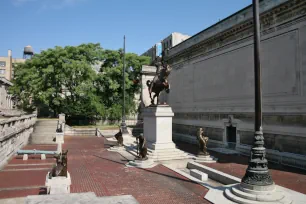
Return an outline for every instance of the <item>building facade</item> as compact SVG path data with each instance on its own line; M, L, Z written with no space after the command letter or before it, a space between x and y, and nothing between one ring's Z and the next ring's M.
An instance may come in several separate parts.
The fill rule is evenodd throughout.
M8 56L4 57L0 57L0 77L3 77L10 81L11 80L13 79L14 75L14 64L19 63L24 63L25 61L25 59L19 58L13 58L12 55L12 51L10 50L8 50Z
M4 77L0 77L0 110L5 109L13 109L13 108L15 104L13 103L12 96L8 94L8 89L11 85L12 87L12 83L5 78Z
M144 53L143 52L142 56L147 56L151 58L151 64L153 63L157 56L161 56L162 52L175 46L182 42L190 37L190 36L175 32L173 33L172 33L167 37L160 42L155 44L148 50Z
M209 139L209 147L215 147L230 148L248 156L254 137L254 78L252 6L243 9L175 46L166 52L166 58L173 68L169 78L171 86L170 94L163 94L161 103L166 102L171 106L175 114L173 121L173 135L175 139L181 140L192 143L196 143L196 133L198 128L203 127ZM262 34L261 51L263 102L263 129L267 151L267 158L271 161L306 169L306 61L306 1L300 0L262 0L260 4L261 36Z

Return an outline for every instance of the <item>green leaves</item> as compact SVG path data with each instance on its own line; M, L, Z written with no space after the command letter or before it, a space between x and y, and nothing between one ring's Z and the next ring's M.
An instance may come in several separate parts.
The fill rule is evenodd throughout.
M77 46L56 47L52 49L49 49L35 55L31 60L27 60L24 64L18 64L14 67L15 73L14 86L10 88L10 92L16 96L20 101L20 106L25 109L32 110L36 108L48 107L55 115L61 112L65 113L69 117L88 118L95 119L99 118L120 119L122 108L122 96L123 86L122 73L123 67L121 50L116 51L112 50L103 50L99 44L88 43ZM132 112L136 110L134 99L134 95L139 91L140 85L132 82L140 78L141 66L149 63L149 58L136 55L132 53L126 53L126 72L125 76L126 98L126 113ZM93 69L93 65L101 63L101 70L97 74Z

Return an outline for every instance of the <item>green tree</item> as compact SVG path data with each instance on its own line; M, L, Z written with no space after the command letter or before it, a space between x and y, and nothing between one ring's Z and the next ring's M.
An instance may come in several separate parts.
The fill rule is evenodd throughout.
M103 50L99 44L94 44L93 43L76 46L56 47L42 52L34 56L31 60L27 60L25 64L18 64L15 68L15 77L13 81L14 85L10 90L19 100L22 108L28 110L33 110L37 107L41 109L46 106L55 116L60 112L65 113L68 117L72 117L93 119L99 117L113 119L120 119L121 115L122 101L122 50L115 51L111 50ZM140 76L141 65L149 63L149 58L130 53L126 53L126 76L125 80L126 86L126 109L127 113L135 111L134 95L139 91L140 84L134 83ZM98 63L102 64L100 72L96 73L92 67Z
M110 119L120 119L122 111L123 97L123 90L122 75L123 71L122 50L115 51L113 50L105 50L103 55L104 59L101 67L101 71L98 75L96 82L98 89L98 95L101 96L106 108L106 113L103 117ZM126 65L125 84L125 101L126 99L125 108L126 114L135 112L137 108L135 105L134 95L140 91L140 74L142 65L149 64L150 60L150 57L141 56L131 53L127 53L125 67Z

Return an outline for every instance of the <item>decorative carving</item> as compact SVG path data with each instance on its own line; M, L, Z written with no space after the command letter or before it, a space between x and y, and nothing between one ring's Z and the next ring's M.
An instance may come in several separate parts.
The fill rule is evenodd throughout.
M202 155L209 155L209 153L207 151L207 143L209 138L204 136L204 133L203 128L199 128L198 132L197 137L199 144L199 153L197 154Z
M186 48L172 55L169 60L169 63L184 61L183 59L191 55L195 58L199 56L199 55L203 56L210 55L216 52L220 52L219 48L226 49L225 45L226 46L234 46L238 44L241 44L247 41L250 41L250 38L253 34L253 24L252 19L246 19L246 20L233 26L226 30L222 32L216 34L211 37L200 42L196 44ZM300 20L300 18L295 18L305 14L306 12L305 10L306 2L302 0L297 0L293 2L291 0L286 3L282 4L271 10L260 15L261 25L264 30L262 30L262 34L265 35L283 28L290 26L294 23L298 23ZM175 66L178 67L182 63L176 63ZM211 27L216 29L218 25ZM176 51L180 49L180 47L176 47ZM207 37L207 30L206 35Z
M138 147L138 151L139 153L137 157L136 156L136 160L146 160L148 159L147 154L147 150L146 141L143 135L140 135L138 138L139 142Z
M119 146L121 146L119 147L123 146L123 140L122 131L120 127L119 128L119 132L115 134L115 138L116 138L118 145Z
M260 127L260 130L255 132L255 136L254 134L255 139L253 149L252 147L251 152L248 169L247 168L246 173L242 180L242 182L247 184L254 185L272 185L273 181L269 173L268 166L268 162L265 157L265 155L264 140L262 129Z
M68 161L67 156L68 150L66 150L59 154L57 154L53 157L56 158L56 165L54 166L49 174L49 179L52 179L52 177L64 176L67 177L67 163Z
M251 185L257 185L261 186L272 185L273 183L272 179L268 171L264 173L254 172L247 171L245 175L242 180L242 182Z

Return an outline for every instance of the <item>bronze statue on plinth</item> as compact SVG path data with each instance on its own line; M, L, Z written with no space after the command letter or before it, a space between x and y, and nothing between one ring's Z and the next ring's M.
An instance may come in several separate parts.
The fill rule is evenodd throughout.
M199 150L198 155L202 155L207 156L210 154L207 151L207 143L209 138L204 135L204 133L203 128L199 128L197 135L197 137L199 144Z
M56 158L56 166L54 166L49 174L49 179L52 179L52 177L56 177L61 176L67 177L67 163L68 161L67 157L68 150L64 151L62 152L64 153L57 154L53 157Z
M146 141L143 135L140 135L138 138L139 142L138 145L137 149L138 147L138 156L134 159L137 160L146 160L148 159L147 154L147 150Z
M120 147L123 146L123 140L122 131L120 127L119 128L119 132L115 134L115 137L118 143L119 148Z
M165 63L163 55L162 57L157 57L156 60L155 65L157 69L156 70L156 74L153 80L147 80L146 84L147 84L150 97L151 101L151 105L155 105L154 102L155 98L157 97L157 106L159 103L159 96L161 91L165 90L167 94L168 93L170 92L170 86L167 79L171 71L171 69L169 65ZM153 97L152 96L152 92L154 92L155 93Z

